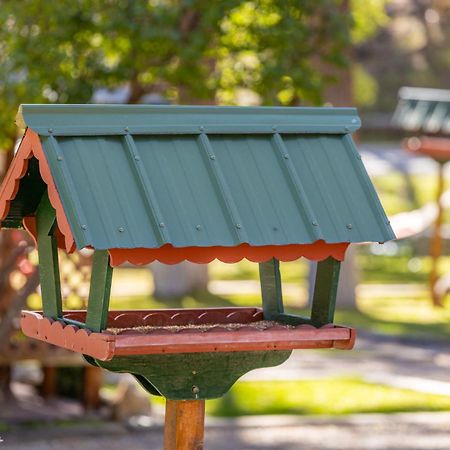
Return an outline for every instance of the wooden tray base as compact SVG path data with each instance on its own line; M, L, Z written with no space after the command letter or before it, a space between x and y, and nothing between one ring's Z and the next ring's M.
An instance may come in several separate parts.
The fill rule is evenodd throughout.
M28 336L104 361L110 360L116 356L219 352L265 351L282 350L329 348L352 349L355 339L355 332L352 328L341 327L330 324L319 328L309 325L288 326L277 322L264 321L262 310L258 308L209 308L205 309L181 309L122 311L109 311L107 330L97 333L68 323L63 320L82 322L86 320L86 311L68 311L60 321L45 317L41 312L22 311L21 324L23 332Z

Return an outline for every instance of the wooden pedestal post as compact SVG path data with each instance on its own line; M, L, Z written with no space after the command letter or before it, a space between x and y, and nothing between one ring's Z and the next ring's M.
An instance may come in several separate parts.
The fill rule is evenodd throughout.
M430 255L432 260L432 265L430 275L430 286L433 303L436 306L443 306L442 300L443 300L442 296L436 291L436 284L439 278L438 266L440 257L442 253L442 226L444 209L443 207L441 198L444 191L445 178L444 177L444 164L440 162L439 166L438 179L438 183L436 195L436 201L438 210L434 226L434 229L431 241Z
M164 437L164 450L203 450L204 428L205 400L184 400L180 401L168 400L166 402L165 424Z

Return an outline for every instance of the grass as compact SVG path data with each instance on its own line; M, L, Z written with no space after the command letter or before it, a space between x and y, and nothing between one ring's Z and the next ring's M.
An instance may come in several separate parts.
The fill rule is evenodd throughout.
M207 401L206 406L207 414L218 417L233 417L251 415L289 414L304 415L341 415L363 413L378 413L444 411L450 411L450 397L423 393L376 384L366 382L358 378L339 377L316 380L284 381L238 382L233 387L223 398ZM161 404L165 403L162 398L152 397L152 401Z

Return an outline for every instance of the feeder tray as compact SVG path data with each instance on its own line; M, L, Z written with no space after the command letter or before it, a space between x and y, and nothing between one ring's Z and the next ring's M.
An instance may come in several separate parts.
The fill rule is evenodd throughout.
M107 329L98 334L69 323L79 322L84 323L87 315L84 311L71 311L64 313L62 321L47 318L38 312L24 311L22 315L22 329L26 335L105 361L117 356L156 354L163 354L273 350L328 348L351 349L354 343L355 334L353 329L328 324L319 328L306 324L295 326L264 320L262 308L210 308L206 309L179 309L136 311L111 311L108 315Z

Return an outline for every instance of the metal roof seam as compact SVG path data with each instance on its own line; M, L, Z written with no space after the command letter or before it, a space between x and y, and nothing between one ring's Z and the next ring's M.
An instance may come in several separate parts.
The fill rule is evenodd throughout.
M54 180L62 202L66 216L71 226L72 233L75 241L78 248L82 248L88 245L92 237L90 231L86 227L87 222L85 214L82 208L78 197L69 195L69 192L74 190L73 183L70 172L66 166L61 150L55 137L51 135L40 142L44 150L47 150L46 155L51 174ZM78 223L78 227L73 226Z
M166 227L161 227L165 222L164 218L149 179L142 167L142 159L139 151L131 135L128 132L123 138L127 152L129 163L137 177L139 190L141 191L142 197L149 220L160 244L161 245L171 242L169 232Z
M362 160L358 157L359 154L350 136L344 136L343 140L345 144L345 149L349 152L351 157L349 159L352 165L356 169L355 171L362 184L367 195L370 200L368 203L374 214L375 219L378 217L382 219L384 223L385 239L383 240L388 240L397 239L390 225L390 222L384 210L377 194L373 187ZM377 223L376 219L374 223Z
M299 210L300 210L305 219L305 223L311 236L315 240L324 239L322 230L312 207L307 197L300 178L293 165L286 147L280 134L276 132L272 137L272 139L279 157L280 164L288 176L288 179L292 187Z

